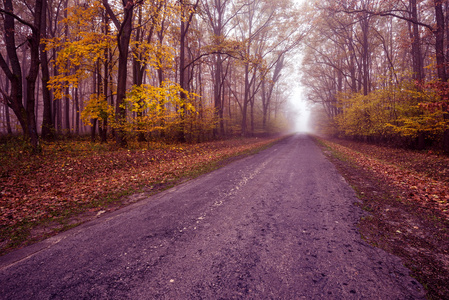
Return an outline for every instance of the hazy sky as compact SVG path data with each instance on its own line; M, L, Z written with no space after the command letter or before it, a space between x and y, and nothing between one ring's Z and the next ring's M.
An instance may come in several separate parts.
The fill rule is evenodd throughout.
M308 126L307 126L310 114L310 110L308 109L305 96L301 86L299 82L299 76L294 76L298 78L290 81L294 84L292 88L293 89L292 93L289 99L295 109L297 109L298 113L296 125L295 131L304 132L308 131ZM297 69L299 66L302 61L302 53L298 53L296 58L293 59L298 62ZM292 0L299 4L306 2L308 0Z
M300 132L304 132L308 131L308 122L310 114L310 110L308 109L305 97L301 87L298 82L297 86L293 87L293 92L290 99L289 99L292 104L298 112L298 114L296 122L296 126L295 130Z

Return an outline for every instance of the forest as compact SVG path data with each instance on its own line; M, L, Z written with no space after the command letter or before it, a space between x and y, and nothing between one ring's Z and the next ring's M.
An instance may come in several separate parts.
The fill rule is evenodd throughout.
M421 149L428 147L449 150L449 132L448 128L449 114L448 106L449 88L448 84L449 66L448 62L449 54L449 2L445 0L396 0L329 1L325 0L310 4L316 13L311 20L313 29L307 36L305 43L302 83L307 91L307 98L312 102L318 104L319 109L314 111L314 127L324 133L357 140Z
M312 128L319 133L358 140L422 149L432 147L449 151L449 42L449 2L445 0L364 0L360 1L226 0L3 0L0 12L2 22L0 56L0 136L22 133L34 150L39 152L40 141L69 136L90 135L92 141L114 141L122 147L130 140L157 140L183 142L198 142L233 136L254 136L284 131L292 124L294 117L287 100L291 95L293 75L298 71L302 79L299 83L312 107Z
M0 55L0 134L9 135L22 132L34 150L39 151L41 140L51 140L63 136L90 135L92 140L114 140L121 147L131 140L160 140L182 142L197 142L229 136L250 136L283 131L289 124L288 89L281 75L292 63L292 56L307 30L297 6L291 0L121 0L4 0L0 9L2 25Z

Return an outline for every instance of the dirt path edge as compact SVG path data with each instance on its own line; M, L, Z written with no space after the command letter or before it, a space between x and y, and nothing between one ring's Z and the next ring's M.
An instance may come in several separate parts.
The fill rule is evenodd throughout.
M347 181L355 190L362 203L356 204L370 214L361 219L358 226L361 236L369 243L401 258L404 265L411 270L411 274L425 287L428 299L449 299L449 264L447 252L449 248L449 230L448 221L435 211L425 210L412 202L400 200L398 193L386 182L380 182L373 173L359 165L349 157L332 148L322 140L315 137L314 140L328 158L332 162Z

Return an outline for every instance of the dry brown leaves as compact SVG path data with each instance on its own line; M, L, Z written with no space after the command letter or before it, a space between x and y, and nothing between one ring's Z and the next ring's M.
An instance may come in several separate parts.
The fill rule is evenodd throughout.
M51 149L36 157L29 157L23 156L15 161L10 161L0 169L0 228L7 228L17 226L26 222L35 222L58 217L62 214L84 207L88 207L92 203L109 195L123 191L133 190L156 183L163 183L171 179L178 177L207 164L271 143L275 139L255 139L239 139L190 145L158 146L153 149L139 149L129 150L119 149L104 151L87 151L83 148L78 151L58 151ZM4 236L0 239L9 238Z
M406 200L413 201L422 207L440 210L439 211L449 219L449 182L448 178L449 158L435 155L430 152L424 153L419 153L415 151L382 147L358 143L322 141L329 147L347 156L359 166L365 169L370 170L377 179L394 187L399 193L402 200Z

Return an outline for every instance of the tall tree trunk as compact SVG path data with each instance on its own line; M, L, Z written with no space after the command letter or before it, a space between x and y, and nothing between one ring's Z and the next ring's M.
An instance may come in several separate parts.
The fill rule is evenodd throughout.
M98 79L97 75L98 69L98 64L97 64L94 70L94 75L93 73L92 82L93 86L92 94L97 94L96 96L98 97L99 92L98 91L99 88L97 80ZM94 118L90 120L92 125L91 130L91 142L94 143L96 138L96 130L98 118Z
M166 109L164 100L161 99L159 105L161 106L160 117L161 137L165 137L165 117ZM164 76L163 62L158 60L159 66L157 69L158 80L159 82L159 87L163 87L163 83L165 79ZM164 38L164 34L163 33L165 24L163 20L160 31L158 31L158 46L162 48Z
M41 80L37 80L39 79L39 72L36 80L35 97L36 101L35 106L35 112L36 126L38 126L39 114L39 102L40 84Z
M445 18L443 10L442 0L434 0L436 21L437 25L434 31L436 39L435 50L436 48L436 57L438 77L441 82L445 84L444 86L445 88L448 80L446 71L447 65L446 66L447 60L445 54L444 44L445 40L444 38L445 32ZM443 136L443 148L446 153L449 153L449 129L445 129ZM444 115L445 122L449 120L449 114L447 111ZM449 29L447 33L449 34Z
M39 151L38 147L39 145L36 119L35 116L35 106L36 102L35 95L36 80L39 72L39 57L40 35L41 22L42 16L42 12L43 0L36 0L35 4L34 17L34 28L32 31L32 36L30 42L30 67L29 72L27 78L27 108L26 106L27 114L28 128L31 144L35 152Z
M12 129L11 124L10 113L9 109L7 96L3 95L4 105L3 103L5 114L5 119L7 134L12 134ZM6 79L4 91L5 94L9 93L10 81Z
M76 87L74 93L75 111L75 131L76 135L79 135L80 133L80 114L79 95L79 89L80 88Z
M412 52L413 68L414 78L420 83L424 78L424 72L422 56L421 51L421 42L419 30L419 25L417 24L418 20L417 8L417 4L416 0L410 0L411 18L414 21L411 23L412 29Z
M222 114L223 108L221 104L222 88L222 59L220 54L216 54L214 58L215 62L214 63L214 103L215 113L218 121L219 127L222 127ZM219 135L219 131L217 127L214 127L214 136L215 136Z
M108 96L109 90L108 86L109 70L109 49L106 49L104 57L105 57L104 69L103 88L103 92L105 99L106 103L108 100ZM103 120L102 129L101 142L106 144L107 140L108 128L108 116L106 116Z
M227 83L228 95L228 112L229 120L232 120L233 118L231 105L232 91L230 82ZM232 67L229 76L232 81L232 75L233 75L232 71ZM227 129L227 134L229 134L229 126Z
M349 54L349 64L350 70L351 86L351 90L353 93L357 92L357 85L356 70L355 55L354 44L353 46L352 28L351 30L348 42Z
M7 131L8 134L12 134L11 122L10 118L10 114L8 105L5 102L4 106L5 112L6 125Z
M446 61L444 53L445 53L444 48L445 21L444 13L443 11L442 0L434 0L435 14L437 27L434 30L436 40L435 42L436 58L438 77L441 82L447 82L446 65Z
M47 53L45 50L45 44L41 42L40 49L41 66L42 80L42 87L43 109L43 117L41 133L42 137L47 140L50 140L54 138L54 129L55 131L52 115L52 109L51 96L50 91L48 87L48 83L50 76L49 70ZM47 0L44 0L43 3L42 12L41 35L44 39L47 38Z
M139 7L138 14L138 22L135 36L136 46L135 45L136 52L133 57L133 84L136 86L142 86L143 82L144 73L146 68L146 63L143 62L144 58L143 59L142 54L139 50L140 45L143 41L142 22L142 7ZM139 104L139 108L137 112L138 126L137 131L138 129L138 142L145 142L145 134L144 129L142 125L140 125L142 119L144 115L143 107L144 103L143 104L143 99L139 99L138 106ZM151 35L149 35L148 40L150 43L151 39Z
M65 100L64 111L64 124L65 134L70 135L71 130L70 125L70 107L69 90L69 86L67 83L67 87L65 89L64 96ZM64 30L65 39L67 39L68 41L69 35L69 29L68 24L66 24ZM65 0L64 5L64 18L67 19L67 14L68 0ZM70 70L66 70L65 76L69 76ZM69 65L69 62L66 64Z
M55 121L54 122L56 125L56 127L58 135L61 135L62 133L62 100L58 98L54 98L53 103L54 101L54 108L53 112ZM53 69L54 76L58 76L59 75L58 70L55 66ZM54 56L56 56L56 50L54 53Z
M445 21L446 27L446 74L449 74L449 1L446 1L445 4L446 17Z
M181 9L180 20L180 62L179 71L180 75L179 82L181 89L184 89L180 93L181 110L180 117L180 124L179 129L177 135L177 140L180 142L186 142L185 133L185 122L184 118L185 110L185 103L187 99L187 96L185 92L189 90L188 81L188 71L186 67L186 59L187 37L190 25L194 15L197 7L199 3L199 0L196 0L195 4L190 4L188 0L179 0Z
M61 135L62 133L62 103L61 99L55 99L54 102L54 110L56 118L56 125L58 134Z
M244 96L242 108L242 115L241 132L242 136L246 136L247 134L247 112L249 100L250 87L249 76L249 62L246 62L245 65L244 94Z
M368 39L369 31L369 18L368 14L365 14L365 17L361 22L363 38L362 49L362 75L363 93L366 97L370 91L369 74L369 55L370 57L369 48L369 43Z
M101 74L100 65L98 66L98 70L99 78L98 76L99 85L101 80L102 79L104 80L103 81L101 85L102 89L103 90L99 92L104 96L104 101L108 101L109 86L108 82L109 74L109 49L105 49L104 56L103 74L104 74L103 78L101 78ZM102 121L99 125L100 129L100 135L101 143L106 143L107 141L108 129L108 118L109 116L105 113ZM105 34L108 34L109 30L108 29L107 20L105 20Z
M197 100L199 101L198 106L198 114L197 118L199 118L198 126L198 132L197 141L198 143L205 139L205 135L206 131L202 128L204 128L204 118L203 105L203 101L201 97ZM200 64L199 69L197 74L198 78L199 94L202 95L204 94L204 90L202 72L202 67Z
M252 99L250 102L250 116L251 132L251 136L253 136L255 132L254 114L254 104L255 100L253 96Z
M179 57L180 63L179 72L180 76L179 81L180 87L184 90L180 92L181 111L180 116L180 124L177 135L177 140L180 142L185 142L184 127L184 106L183 104L186 100L187 96L184 91L186 91L188 87L187 88L186 75L186 61L185 63L186 57L185 52L186 48L186 44L187 32L188 32L186 23L185 18L185 12L184 1L180 0L181 6L181 10L180 33L180 59Z
M56 131L58 135L62 134L62 115L61 104L61 100L54 97L54 95L53 94L52 109L52 121L56 129ZM53 69L53 76L55 77L59 75L58 70L55 66ZM53 54L52 52L53 57L57 57L57 50L53 48Z
M97 86L96 95L97 99L101 100L104 95L103 91L104 91L103 83L101 74L102 70L101 67L100 60L97 60L96 65L96 73L95 71L96 77ZM97 119L99 134L101 144L105 141L103 140L106 135L102 120L104 116L102 111L100 111L100 117L101 118Z
M120 146L124 147L127 143L124 129L122 127L126 121L126 110L122 106L126 97L127 79L127 74L128 68L127 68L129 48L129 44L131 36L133 20L133 11L135 4L132 0L130 1L123 0L123 21L120 23L115 15L109 5L108 0L103 0L103 4L109 16L113 21L119 33L117 37L117 43L119 51L117 88L116 109L116 121L119 126L116 132L116 143Z
M121 106L124 102L126 96L127 82L127 73L128 69L127 65L128 61L129 45L132 29L133 18L133 14L134 2L128 2L124 8L124 19L122 23L121 29L121 33L118 37L119 51L118 82L117 89L116 110L117 120L119 124L124 124L126 121L126 110ZM116 140L117 144L121 146L126 146L127 143L124 130L120 128L117 133Z
M71 134L70 119L70 110L69 87L66 87L65 90L65 96L64 115L64 123L65 134L69 135Z
M261 90L262 102L263 114L262 127L265 132L267 128L267 119L268 107L267 94L266 85L266 81L264 78L262 81L262 87L261 85L262 91Z
M25 108L26 110L27 106L27 82L26 78L27 74L27 70L29 67L27 66L28 62L29 55L27 53L27 47L22 47L22 61L21 65L22 73L22 90L23 97L22 101Z

